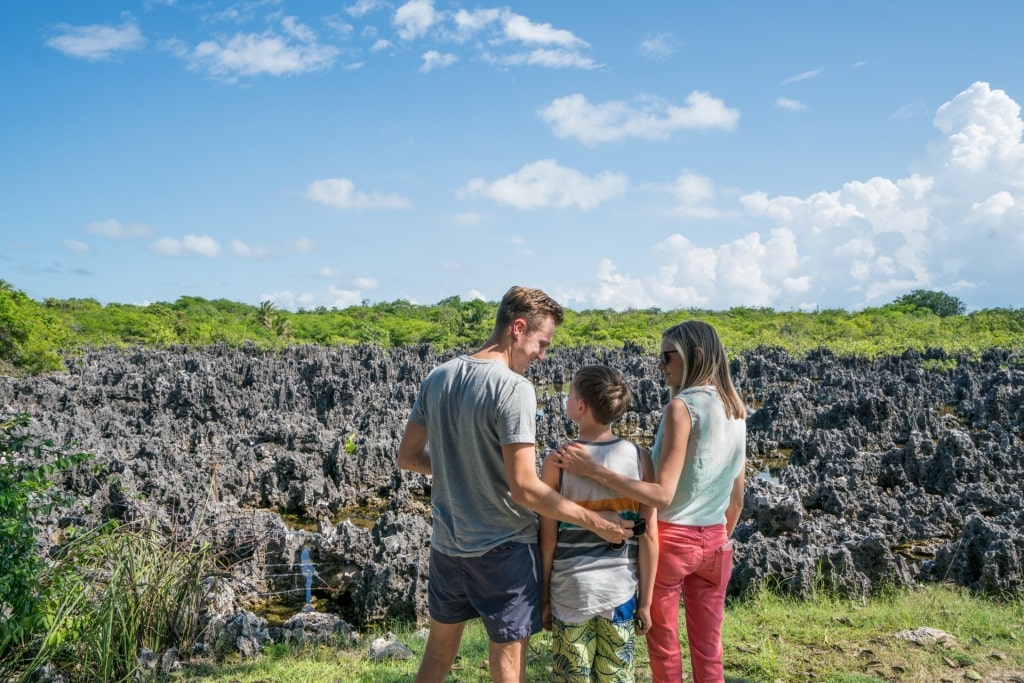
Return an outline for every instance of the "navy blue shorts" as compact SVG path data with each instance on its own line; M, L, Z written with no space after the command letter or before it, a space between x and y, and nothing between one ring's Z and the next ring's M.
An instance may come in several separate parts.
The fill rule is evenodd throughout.
M538 544L505 543L478 557L453 557L431 549L429 565L428 608L431 618L444 624L454 624L480 617L491 641L498 643L513 642L542 631L541 608L541 562Z

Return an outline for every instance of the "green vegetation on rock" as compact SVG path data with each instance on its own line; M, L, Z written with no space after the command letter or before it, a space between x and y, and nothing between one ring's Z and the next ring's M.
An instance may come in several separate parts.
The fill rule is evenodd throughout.
M498 303L450 297L430 306L401 301L287 312L266 301L257 307L225 300L183 296L173 303L159 302L147 305L102 304L93 299L47 299L39 303L0 280L0 362L18 371L32 373L61 369L61 354L73 354L87 347L118 346L196 346L253 344L269 349L301 344L342 345L369 343L387 347L429 343L440 349L471 347L483 343L491 330ZM761 346L781 348L798 357L823 346L840 356L873 356L933 348L974 355L991 348L1024 349L1024 309L985 309L968 313L960 299L941 292L915 290L884 306L852 312L834 308L810 312L741 307L720 311L693 309L566 310L566 319L555 338L555 347L600 346L619 348L629 342L654 351L662 330L687 318L702 318L715 325L731 353L741 353Z

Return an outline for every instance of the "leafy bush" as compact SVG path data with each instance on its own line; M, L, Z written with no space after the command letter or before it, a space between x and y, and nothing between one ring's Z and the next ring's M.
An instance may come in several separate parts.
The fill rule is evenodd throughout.
M928 309L940 317L945 317L964 314L966 310L964 303L958 298L939 291L933 291L918 289L900 297L894 301L894 305L903 305L920 308Z
M38 553L35 521L39 515L49 515L54 505L64 502L65 498L51 486L52 475L86 461L92 455L84 453L70 453L66 447L56 447L50 440L41 440L30 433L31 418L26 414L8 414L0 418L0 617L0 658L11 649L25 644L46 624L45 595L38 584L46 566Z

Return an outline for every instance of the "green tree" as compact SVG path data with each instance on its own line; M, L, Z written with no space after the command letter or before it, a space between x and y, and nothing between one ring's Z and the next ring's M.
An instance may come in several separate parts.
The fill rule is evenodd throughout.
M917 289L896 299L893 304L911 306L930 310L940 317L945 317L964 314L966 310L964 303L958 298L939 291Z

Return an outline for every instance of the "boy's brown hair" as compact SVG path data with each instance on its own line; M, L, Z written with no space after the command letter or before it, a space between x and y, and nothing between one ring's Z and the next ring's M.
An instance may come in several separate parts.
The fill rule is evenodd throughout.
M572 385L578 397L586 403L598 423L609 425L619 419L629 407L632 395L630 388L622 374L618 371L605 365L591 365L582 367L574 376Z

